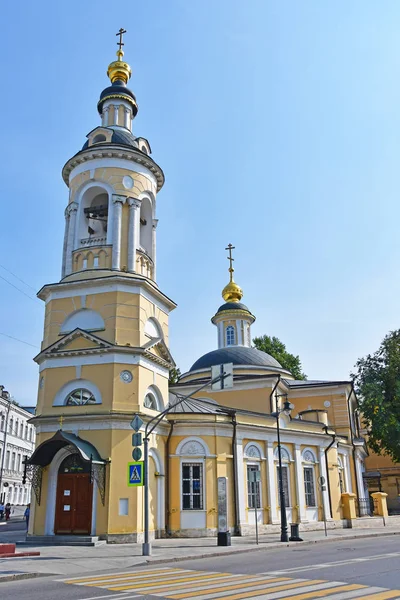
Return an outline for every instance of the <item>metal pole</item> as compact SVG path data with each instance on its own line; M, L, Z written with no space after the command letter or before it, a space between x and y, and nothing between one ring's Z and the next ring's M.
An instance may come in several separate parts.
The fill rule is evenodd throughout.
M259 482L256 481L252 482L253 490L253 494L255 513L255 520L256 538L256 542L257 546L259 544L258 527L258 504L257 499L258 483ZM254 478L256 476L256 472L254 470L253 474Z
M276 396L276 409L277 431L278 450L279 468L279 488L280 502L281 524L281 542L289 542L288 537L287 522L285 502L283 487L282 465L281 450L280 435L279 418L278 399Z
M148 467L149 463L148 450L148 437L144 437L143 441L144 447L144 542L142 546L142 556L151 556L151 545L149 541L149 512L148 508L149 504L149 488Z
M4 434L3 443L3 448L1 465L0 472L0 502L2 498L2 487L3 477L4 465L6 453L6 447L8 428L8 424L9 414L11 406L11 402L2 397L2 399L7 401L8 405L6 414Z

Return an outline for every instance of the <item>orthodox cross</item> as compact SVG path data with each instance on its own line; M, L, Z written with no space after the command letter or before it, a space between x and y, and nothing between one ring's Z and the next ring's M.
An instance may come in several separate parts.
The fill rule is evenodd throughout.
M61 430L62 430L62 426L64 418L62 414L59 419L60 429Z
M229 251L229 256L227 257L230 262L229 272L230 274L230 279L232 282L234 269L233 267L233 264L232 264L234 260L232 256L232 250L236 248L230 243L230 244L224 249Z
M126 32L127 31L122 28L120 28L119 32L115 35L120 37L119 42L118 40L117 45L119 45L119 51L122 51L122 47L124 44L122 40L123 38L123 36Z

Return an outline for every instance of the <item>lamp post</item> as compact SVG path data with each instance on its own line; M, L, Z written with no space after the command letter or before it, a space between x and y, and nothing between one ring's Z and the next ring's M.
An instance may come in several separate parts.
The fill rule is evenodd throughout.
M288 542L289 540L288 535L287 522L285 498L283 487L282 464L280 433L279 417L282 412L289 415L294 406L287 399L287 394L275 394L276 406L276 411L271 415L276 418L277 426L278 457L279 465L279 492L280 502L281 524L281 542ZM278 408L278 398L285 397L286 399L283 404L283 408Z

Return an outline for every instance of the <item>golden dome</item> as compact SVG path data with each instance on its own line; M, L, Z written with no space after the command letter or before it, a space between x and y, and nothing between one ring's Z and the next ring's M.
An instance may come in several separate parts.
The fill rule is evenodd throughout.
M234 282L232 277L230 282L225 286L222 292L222 296L225 302L240 302L243 296L243 292L239 285Z
M121 60L123 59L124 53L120 48L117 53L118 60L111 62L108 67L107 74L113 84L115 81L122 80L126 85L132 74L131 66L130 68L129 64Z

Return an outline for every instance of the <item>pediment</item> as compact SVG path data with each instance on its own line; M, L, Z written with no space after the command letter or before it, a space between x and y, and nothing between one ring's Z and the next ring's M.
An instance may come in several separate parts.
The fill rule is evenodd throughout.
M94 335L77 328L72 332L63 336L62 338L44 350L42 354L49 355L54 355L55 353L76 352L80 350L84 351L100 349L111 348L112 344Z
M167 346L162 338L152 338L149 342L145 344L144 348L147 354L149 354L155 357L168 364L169 367L174 367L175 363L169 350Z

